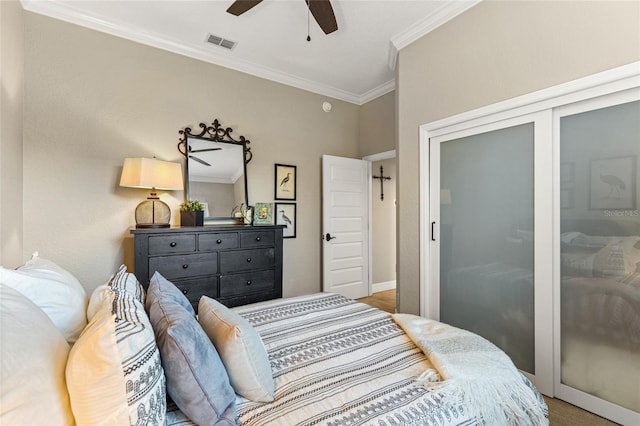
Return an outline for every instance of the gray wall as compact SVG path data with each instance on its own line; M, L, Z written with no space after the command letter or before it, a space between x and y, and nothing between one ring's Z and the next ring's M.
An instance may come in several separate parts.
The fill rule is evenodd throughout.
M170 161L182 161L177 149L178 129L219 118L223 126L233 127L236 137L242 135L251 141L253 160L248 165L250 203L273 201L274 162L297 165L298 237L284 241L284 296L320 291L321 285L320 225L321 221L321 154L358 157L358 106L334 99L332 112L326 114L321 107L325 97L31 13L25 12L24 205L24 259L32 250L39 250L42 257L52 259L75 274L89 292L105 280L123 260L132 269L132 242L128 230L134 223L134 208L147 195L145 190L118 187L124 157L153 156ZM159 191L160 197L172 207L174 224L178 223L178 208L184 193Z
M364 157L370 155L388 151L395 149L396 131L396 125L395 112L396 108L395 91L392 91L369 102L361 106L359 110L358 120L359 134L359 157Z
M419 238L419 126L446 117L640 60L640 2L594 2L484 1L400 51L397 70L398 137L397 142L398 166L398 272L399 312L419 313L419 271L420 263Z
M396 205L396 159L392 158L371 163L372 174L379 176L381 164L383 166L384 176L391 177L390 181L384 181L384 200L380 200L380 181L376 179L372 183L371 203L372 207L372 280L372 284L396 281Z
M7 267L17 267L22 263L23 221L23 203L22 152L24 76L23 12L19 1L0 1L0 78L2 89L0 96L0 258L0 265Z

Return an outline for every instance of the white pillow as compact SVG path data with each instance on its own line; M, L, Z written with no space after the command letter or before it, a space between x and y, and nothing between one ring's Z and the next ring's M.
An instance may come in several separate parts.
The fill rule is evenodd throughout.
M53 262L39 257L36 251L30 260L16 270L7 269L0 267L0 283L13 288L24 295L45 312L64 336L69 343L73 343L87 324L86 311L88 300L84 289L77 279L68 272Z
M273 401L275 392L275 385L267 352L261 338L248 321L235 312L211 298L204 296L199 300L198 313L198 321L215 347L221 358L229 376L231 384L236 393L252 401L267 402Z
M0 386L0 424L5 425L70 425L75 423L69 403L69 398L65 381L65 368L70 346L45 313L22 294L5 285L0 285L0 347L2 348Z
M109 298L113 302L101 305L71 350L67 364L66 375L72 410L78 425L116 425L165 424L166 400L165 377L151 324L140 301L125 292L114 292L107 288L105 291L113 293Z
M146 295L143 288L138 281L134 274L128 273L125 265L121 265L116 273L111 276L105 284L99 286L92 292L87 309L87 320L90 322L98 310L105 304L111 304L112 302L114 291L123 291L128 293L138 300L144 307Z

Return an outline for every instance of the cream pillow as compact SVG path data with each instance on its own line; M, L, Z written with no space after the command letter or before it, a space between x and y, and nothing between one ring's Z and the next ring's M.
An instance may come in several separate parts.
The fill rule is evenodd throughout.
M204 296L199 300L198 313L198 320L207 335L216 348L224 364L235 392L251 401L267 402L274 401L275 385L267 352L260 336L250 324L243 317L211 298Z
M0 267L0 283L13 288L24 295L45 312L69 343L73 343L87 324L86 313L88 300L84 289L77 279L71 274L53 262L39 257L36 251L30 260L16 270L7 269Z
M91 320L71 350L67 364L66 373L67 384L74 416L78 425L114 425L165 424L166 400L165 377L151 324L140 301L125 292L114 292L108 288L101 291L113 293L104 295L112 303L102 303L94 314Z
M0 347L2 348L0 386L0 425L72 425L74 422L65 381L65 368L70 347L62 335L44 312L23 295L10 287L0 285Z
M105 304L111 304L112 302L114 291L123 291L128 293L138 300L144 307L145 303L145 293L143 288L138 281L134 274L128 273L125 265L121 265L116 273L109 278L105 284L99 286L92 292L87 309L87 320L90 321L101 307Z

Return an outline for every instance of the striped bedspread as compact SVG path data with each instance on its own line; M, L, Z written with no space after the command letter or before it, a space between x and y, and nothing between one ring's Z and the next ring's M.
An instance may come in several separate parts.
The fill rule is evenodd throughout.
M260 334L267 348L276 385L276 399L270 403L257 403L238 397L237 406L240 424L244 426L287 425L328 425L335 426L376 425L380 426L403 425L475 425L476 421L466 413L463 407L444 409L437 394L429 392L415 384L415 378L432 365L428 360L391 318L390 314L334 294L322 293L311 295L277 300L239 307L233 309L247 319Z

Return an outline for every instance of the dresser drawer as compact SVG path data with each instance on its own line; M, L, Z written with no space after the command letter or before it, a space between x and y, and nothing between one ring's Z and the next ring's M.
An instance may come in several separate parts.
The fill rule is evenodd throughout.
M220 289L219 298L231 297L259 292L259 293L272 292L275 284L275 274L274 270L250 272L235 274L224 275L220 277Z
M176 286L187 298L196 312L199 301L202 296L205 295L214 299L218 297L218 276L213 276L199 279L180 280L172 281Z
M176 253L183 253L194 252L196 249L196 238L195 234L183 234L179 235L150 236L148 240L149 242L149 255L169 254Z
M217 273L217 259L218 253L213 252L211 253L166 256L153 257L149 258L149 275L152 276L155 271L160 272L166 279L184 278L205 275L212 275Z
M275 251L272 247L265 249L241 250L222 252L220 254L220 273L237 272L251 270L270 268L275 265Z
M199 251L206 251L239 248L239 237L237 232L233 232L231 233L209 234L199 234L199 240L198 247Z
M275 241L275 236L273 231L252 231L242 233L240 237L241 241L241 248L266 247L273 246Z

